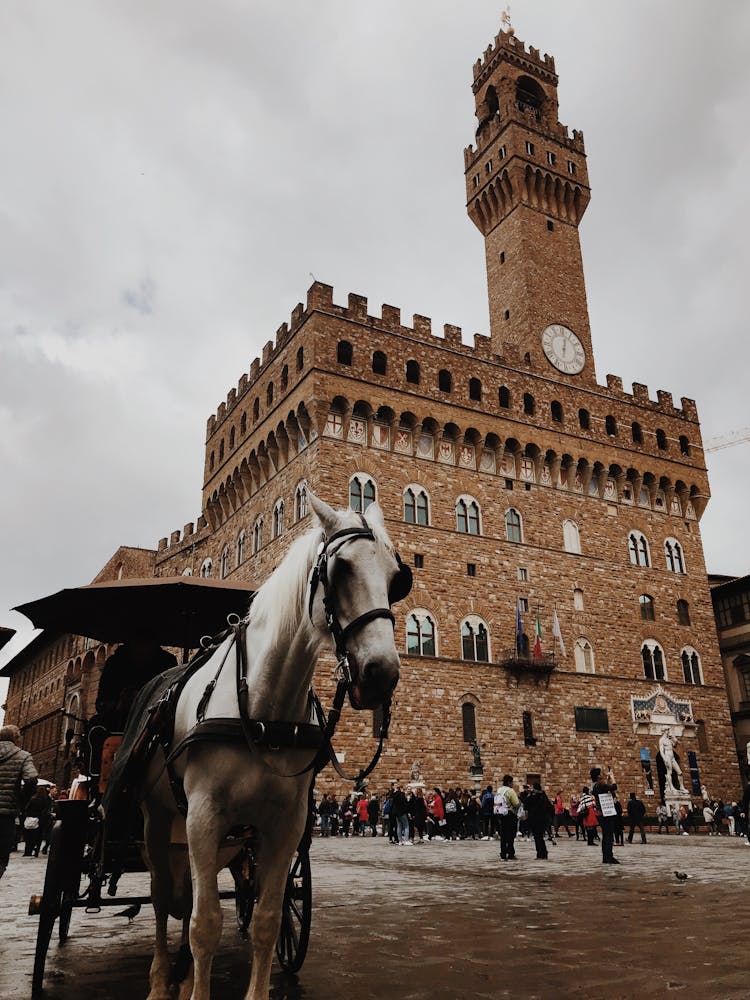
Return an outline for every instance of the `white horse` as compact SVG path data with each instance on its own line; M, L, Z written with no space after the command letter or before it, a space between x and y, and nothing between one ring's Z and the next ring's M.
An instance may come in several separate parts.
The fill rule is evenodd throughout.
M156 921L156 937L148 1000L170 999L167 921L169 913L188 924L194 973L180 987L180 999L209 1000L212 961L220 940L222 919L216 876L238 850L222 845L230 829L252 827L258 895L251 922L252 972L246 1000L267 1000L274 947L279 934L283 896L290 864L306 827L312 771L289 777L310 763L315 751L295 749L266 750L243 743L192 742L174 759L174 768L183 784L188 810L184 822L165 772L163 752L158 751L143 782L144 835ZM308 496L320 525L294 542L282 563L257 593L251 605L246 635L248 719L300 723L310 722L309 691L318 651L335 636L338 656L345 650L351 675L348 694L354 708L371 709L389 699L400 675L390 603L406 594L411 583L410 570L402 566L388 538L379 506L371 505L364 518L351 511L336 511L313 495ZM173 748L193 731L200 703L224 656L228 656L205 708L205 718L239 718L235 649L228 638L188 681L177 702Z

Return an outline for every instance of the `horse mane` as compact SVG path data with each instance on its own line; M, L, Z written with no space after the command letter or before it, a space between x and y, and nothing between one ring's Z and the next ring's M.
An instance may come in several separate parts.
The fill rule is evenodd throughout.
M324 536L320 524L316 525L292 543L282 561L257 591L250 607L250 625L261 627L272 623L281 641L291 639L302 615L307 613L307 590L309 577L317 555L317 550ZM376 539L387 547L393 548L385 529L375 524L370 526Z
M257 591L250 608L250 626L262 626L272 623L281 640L290 640L300 620L300 614L304 612L309 575L315 560L317 549L323 537L321 528L317 525L292 543L282 561Z

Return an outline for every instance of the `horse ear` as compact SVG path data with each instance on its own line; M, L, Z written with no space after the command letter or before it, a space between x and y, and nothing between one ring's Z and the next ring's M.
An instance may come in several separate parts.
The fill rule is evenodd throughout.
M365 512L365 518L370 527L385 530L384 517L382 509L378 502L372 502Z
M308 488L308 498L313 510L324 529L327 533L333 531L338 521L338 517L334 509L318 497Z

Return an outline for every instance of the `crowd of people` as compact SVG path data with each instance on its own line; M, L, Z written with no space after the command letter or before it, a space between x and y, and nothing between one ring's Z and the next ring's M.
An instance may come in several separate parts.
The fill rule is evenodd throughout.
M659 835L672 833L684 836L701 831L714 835L740 836L750 845L748 814L750 807L750 783L741 803L705 800L701 806L658 803L652 815L634 790L623 801L610 768L605 775L599 767L590 770L590 781L577 793L565 795L561 789L551 796L538 783L520 784L507 774L496 789L491 784L480 790L457 787L426 790L421 782L402 785L395 782L383 795L363 791L347 794L340 802L333 793L324 793L316 805L321 837L380 836L399 846L418 846L430 841L500 840L501 860L514 860L516 838L534 839L538 859L548 858L548 846L565 834L586 846L601 845L603 863L616 864L613 848L638 835L641 843L647 843L647 826Z

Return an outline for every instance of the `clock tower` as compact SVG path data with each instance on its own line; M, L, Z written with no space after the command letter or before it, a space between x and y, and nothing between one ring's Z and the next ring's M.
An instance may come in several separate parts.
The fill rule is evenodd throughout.
M595 383L595 377L578 226L590 199L583 133L569 130L558 121L557 77L553 58L518 40L506 19L505 26L474 66L473 90L477 115L476 145L464 150L468 214L485 238L491 336L495 352L502 355L506 344L516 345L522 359L526 354L541 371L576 382Z

